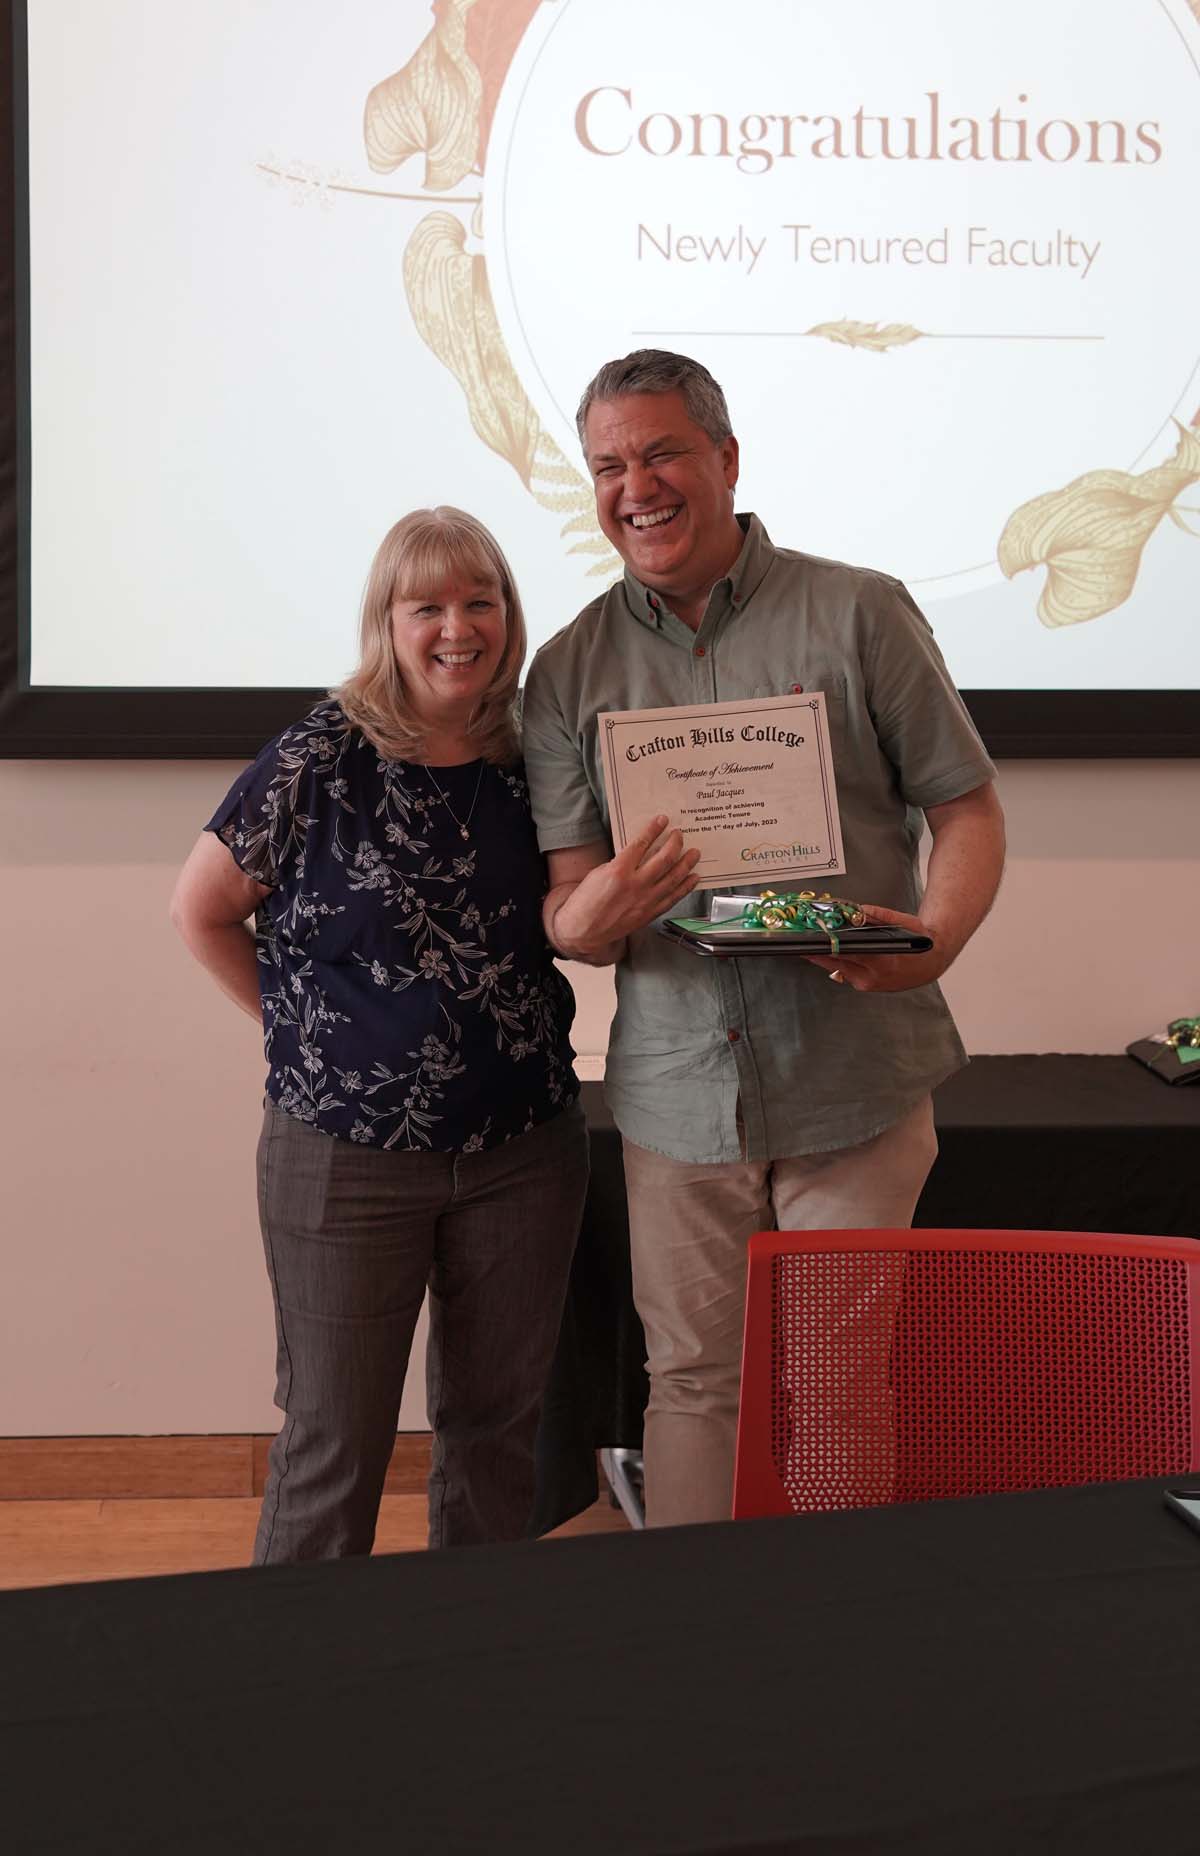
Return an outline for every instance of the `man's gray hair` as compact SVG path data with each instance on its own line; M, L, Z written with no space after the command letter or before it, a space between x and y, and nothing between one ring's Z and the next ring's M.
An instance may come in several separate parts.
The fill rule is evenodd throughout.
M580 441L586 451L585 429L587 413L594 402L614 400L628 394L682 392L688 416L718 445L733 434L724 392L710 372L695 359L668 351L641 349L603 365L585 389L575 418Z

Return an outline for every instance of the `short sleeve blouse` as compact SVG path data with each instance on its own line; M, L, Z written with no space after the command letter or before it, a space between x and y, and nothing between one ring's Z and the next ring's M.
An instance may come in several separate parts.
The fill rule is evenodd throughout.
M270 1098L285 1112L329 1134L382 1148L468 1152L495 1146L551 1118L578 1096L570 1041L573 993L554 963L540 923L545 879L521 767L502 768L481 760L429 772L418 764L384 760L330 699L271 742L239 777L206 826L222 839L245 874L269 888L255 919Z

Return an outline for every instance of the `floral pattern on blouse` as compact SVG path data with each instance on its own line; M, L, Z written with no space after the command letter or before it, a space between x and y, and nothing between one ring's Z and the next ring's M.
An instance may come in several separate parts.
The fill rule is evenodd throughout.
M269 888L254 917L270 1097L282 1111L340 1138L384 1148L468 1153L502 1143L552 1117L578 1096L569 1036L574 1004L570 987L554 964L540 922L546 882L522 770L477 761L428 773L420 764L384 760L330 699L271 742L239 777L209 823L246 874Z

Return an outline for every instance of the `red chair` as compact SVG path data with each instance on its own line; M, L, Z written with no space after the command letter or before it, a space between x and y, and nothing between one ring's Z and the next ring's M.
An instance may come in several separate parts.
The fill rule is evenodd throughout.
M1186 1239L1055 1232L908 1230L759 1233L751 1237L733 1513L739 1517L853 1507L1188 1472L1200 1468L1200 1244Z

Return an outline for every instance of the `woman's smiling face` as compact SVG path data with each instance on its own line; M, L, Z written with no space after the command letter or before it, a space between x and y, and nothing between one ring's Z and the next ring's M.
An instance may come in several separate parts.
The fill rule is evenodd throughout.
M427 593L408 599L397 598L390 609L393 650L413 711L422 722L436 726L466 721L499 669L507 635L506 604L499 586L494 582L454 576Z

